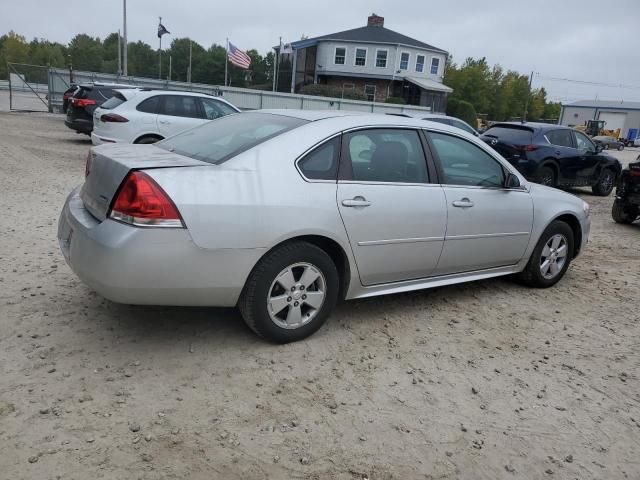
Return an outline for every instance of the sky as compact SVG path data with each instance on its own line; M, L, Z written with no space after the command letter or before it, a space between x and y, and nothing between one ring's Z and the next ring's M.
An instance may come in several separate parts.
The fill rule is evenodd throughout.
M446 50L458 64L468 57L486 57L488 62L526 74L533 72L533 88L545 87L550 100L568 102L583 99L600 99L640 101L640 24L638 20L638 0L617 0L614 7L607 7L606 2L589 0L447 0L321 0L313 2L305 0L234 1L194 0L127 0L128 41L142 40L157 48L158 42L156 33L159 16L171 34L162 38L165 47L173 38L189 37L206 47L214 43L225 45L226 38L244 50L254 48L264 54L282 38L286 42L298 40L303 35L311 37L364 26L371 12L385 17L385 27ZM79 32L103 38L122 27L122 0L0 0L0 35L13 30L30 40L36 37L66 43Z

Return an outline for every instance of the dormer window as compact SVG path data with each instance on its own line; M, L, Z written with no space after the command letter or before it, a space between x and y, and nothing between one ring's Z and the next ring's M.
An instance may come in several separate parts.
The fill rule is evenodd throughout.
M335 50L334 64L339 65L343 65L345 64L346 54L346 48L342 47L336 47Z

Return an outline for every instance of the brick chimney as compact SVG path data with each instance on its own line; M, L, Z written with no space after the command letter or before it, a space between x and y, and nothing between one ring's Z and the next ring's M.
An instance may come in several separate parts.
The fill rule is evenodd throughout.
M374 13L368 17L368 19L367 26L382 27L384 27L384 17L379 16Z

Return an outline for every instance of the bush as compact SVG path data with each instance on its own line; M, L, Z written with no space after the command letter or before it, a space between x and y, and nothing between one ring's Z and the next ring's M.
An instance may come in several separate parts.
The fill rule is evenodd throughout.
M403 98L399 97L388 97L385 101L384 103L393 104L399 104L404 105L407 103L406 102Z
M316 84L310 84L304 86L299 89L299 93L309 95L357 100L367 101L367 97L362 93L347 89L343 90L342 88L328 85Z
M472 104L468 102L460 100L454 99L449 99L447 106L447 115L455 117L460 119L466 122L471 125L476 125L477 114Z

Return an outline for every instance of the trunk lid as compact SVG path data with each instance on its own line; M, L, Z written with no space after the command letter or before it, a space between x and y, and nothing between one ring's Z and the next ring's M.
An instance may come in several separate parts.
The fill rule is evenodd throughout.
M96 218L101 221L105 220L110 206L114 196L125 177L132 170L144 170L158 168L204 166L212 167L211 164L187 157L151 145L139 145L118 144L94 147L89 154L88 165L88 173L80 192L80 196L87 210Z
M499 153L507 160L525 157L523 147L531 145L533 141L533 130L525 126L510 124L499 124L491 127L482 134L481 139Z

